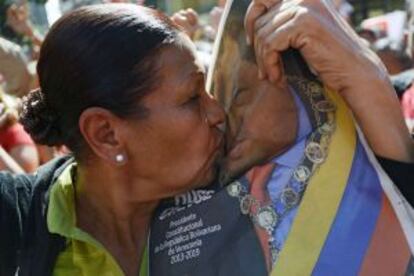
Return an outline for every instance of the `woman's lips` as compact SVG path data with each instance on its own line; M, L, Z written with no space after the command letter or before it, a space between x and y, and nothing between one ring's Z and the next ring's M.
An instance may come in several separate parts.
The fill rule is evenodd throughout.
M222 155L222 154L224 150L224 137L222 133L218 133L216 137L215 141L213 144L213 148L211 152L210 156L207 161L207 163L211 163L216 157Z

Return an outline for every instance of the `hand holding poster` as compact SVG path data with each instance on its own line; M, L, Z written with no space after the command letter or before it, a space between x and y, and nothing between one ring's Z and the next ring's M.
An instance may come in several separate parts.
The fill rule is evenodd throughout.
M250 0L228 1L225 14L226 20L222 25L215 51L215 60L209 76L210 91L220 102L228 114L227 137L228 152L220 180L209 188L191 192L164 203L155 215L150 242L150 273L156 275L329 275L340 271L345 275L401 275L412 271L412 220L407 209L402 204L392 185L371 160L371 152L366 146L345 103L337 93L329 90L310 72L297 50L289 50L282 55L286 81L276 84L258 78L255 54L252 48L246 44L243 20ZM231 183L222 188L223 183Z

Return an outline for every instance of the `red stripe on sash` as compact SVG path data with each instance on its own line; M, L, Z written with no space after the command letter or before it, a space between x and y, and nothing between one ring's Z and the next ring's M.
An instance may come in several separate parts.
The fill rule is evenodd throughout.
M249 181L250 185L250 192L252 196L262 204L271 204L271 200L267 190L268 181L275 167L275 164L270 163L263 166L259 166L255 167L248 172L246 176ZM266 262L268 270L269 271L273 265L269 247L269 236L267 232L262 228L256 225L255 226L255 230L261 245ZM256 212L259 210L255 210Z
M404 275L411 257L410 250L402 229L400 224L388 200L384 194L383 196L381 212L378 219L375 231L372 238L362 266L360 275L374 276L389 275Z

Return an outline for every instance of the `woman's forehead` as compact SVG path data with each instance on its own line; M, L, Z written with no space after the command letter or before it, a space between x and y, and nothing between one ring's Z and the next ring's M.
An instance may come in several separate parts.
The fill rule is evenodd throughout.
M170 46L162 50L160 57L160 74L164 81L168 82L170 86L171 85L176 85L186 81L186 79L190 78L196 74L203 73L204 75L204 68L201 61L197 57L196 53L192 49L188 47Z
M144 105L150 108L171 106L182 102L193 94L194 90L198 88L200 81L204 77L203 68L198 66L196 57L190 49L176 46L170 46L161 50L160 54L155 56L159 61L158 69L155 73L157 74L157 85L155 90L147 95L143 100Z

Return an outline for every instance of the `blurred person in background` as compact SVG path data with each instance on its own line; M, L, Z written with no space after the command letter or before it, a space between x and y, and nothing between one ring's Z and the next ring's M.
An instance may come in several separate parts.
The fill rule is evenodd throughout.
M414 138L414 89L413 82L411 82L409 88L406 90L404 92L401 99L401 102L403 113L405 120L410 132L413 136Z
M386 37L375 42L372 47L375 52L379 57L384 64L387 70L390 75L396 75L413 68L413 61L411 57L407 53L404 46L399 43L394 42Z
M0 145L0 171L6 170L11 172L15 174L19 173L23 173L25 172L17 162L8 154L4 148ZM16 116L13 112L7 111L3 112L0 116L0 131L3 129L7 128L10 124L10 122L14 122L16 120Z
M10 6L7 10L6 20L6 24L17 34L29 39L33 46L38 48L42 45L43 38L34 28L32 23L30 19L30 13L29 8L27 2L19 5L15 4L10 5Z
M405 119L408 127L414 138L414 72L414 68L410 69L392 78L394 86L401 100L402 108ZM414 48L413 40L414 36L414 1L406 0L406 10L408 15L407 20L407 44L406 53L413 58Z
M176 13L171 17L175 23L183 27L187 34L192 38L197 40L204 36L214 42L215 38L223 12L226 1L224 0L217 1L217 5L213 7L209 13L207 24L202 25L200 21L199 14L194 10L190 8L181 10Z
M177 12L172 15L171 18L174 22L175 23L181 27L188 36L192 39L196 38L195 37L196 32L201 28L199 20L199 15L194 9L190 8L186 9L184 9Z
M33 85L35 77L31 73L21 50L21 47L0 37L0 73L3 77L4 85L4 91L0 88L1 99L0 106L0 111L2 115L9 114L10 109L16 109L12 105L17 104L18 98L27 94ZM17 121L17 115L8 116L7 124L3 124L0 129L0 144L5 151L14 159L25 172L33 172L39 167L39 156L37 148L35 144L31 138ZM15 96L10 97L9 95Z
M362 38L366 40L370 46L374 44L378 39L378 34L373 30L369 29L365 29L361 27L360 27L356 29L357 34Z
M408 28L407 37L407 42L408 48L407 46L407 51L410 56L414 58L414 10L414 1L410 0L406 0L406 6L405 8L408 16L407 17L407 30Z
M3 77L5 92L9 94L14 96L21 97L25 95L29 92L33 77L30 73L28 67L26 60L20 46L12 42L0 37L0 73Z
M212 36L215 37L215 36L218 31L219 25L224 11L225 3L226 5L226 0L218 0L217 2L217 6L213 7L209 14L210 18L210 25L212 29Z
M181 10L177 12L172 15L171 19L184 30L195 43L197 48L197 52L205 68L208 69L212 59L211 54L212 54L213 46L215 40L219 25L223 12L226 1L224 0L217 1L217 5L213 7L209 13L209 16L207 22L202 22L198 13L194 10L190 8Z
M9 114L10 108L5 101L14 102L18 99L10 97L6 93L17 97L21 97L27 94L31 87L33 78L29 71L24 57L19 46L0 37L0 72L4 79L5 94L0 87L1 98L0 107L0 114ZM7 124L5 122L0 129L0 144L4 149L20 166L26 172L32 172L36 170L39 164L39 158L36 146L30 136L26 133L21 125L17 121L17 115L12 115L8 117Z
M16 106L12 106L10 103L13 99L5 101L6 96L3 93L0 105L0 114L1 118L0 123L0 145L16 162L25 172L33 172L39 167L39 157L37 148L31 137L29 135L23 128L21 124L17 122L18 115Z
M5 1L0 9L0 35L7 39L16 43L25 49L25 53L27 56L28 61L37 59L38 51L43 39L42 35L39 34L34 27L30 19L30 12L28 4L25 0L17 2Z

